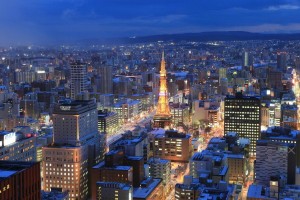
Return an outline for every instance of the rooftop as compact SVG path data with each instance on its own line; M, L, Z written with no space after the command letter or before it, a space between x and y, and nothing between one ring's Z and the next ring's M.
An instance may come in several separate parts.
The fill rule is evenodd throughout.
M160 183L161 183L162 179L152 179L152 182L146 187L142 187L134 188L133 193L133 198L142 198L144 199L148 197Z
M253 185L253 184L249 186L248 192L247 194L247 198L266 198L264 197L266 196L262 195L263 191L263 186L261 185Z
M98 182L95 184L100 185L102 186L100 187L108 188L112 188L126 190L130 190L132 186L128 184L124 183L116 182Z
M15 174L33 166L34 165L38 163L36 162L32 162L14 161L0 161L0 180L6 179L7 178Z
M103 161L98 164L94 166L93 165L93 169L109 169L114 170L127 171L131 169L133 167L129 166L126 166L120 165L108 167L109 166L105 166L105 161Z
M169 160L157 158L151 157L148 161L149 165L151 163L155 163L166 164L171 161L169 161Z

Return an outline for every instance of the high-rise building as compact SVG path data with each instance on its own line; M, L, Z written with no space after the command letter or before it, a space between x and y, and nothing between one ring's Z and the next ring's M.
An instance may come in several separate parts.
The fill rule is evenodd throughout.
M21 199L41 199L41 187L40 168L40 164L37 162L26 162L4 161L0 161L0 199L14 200Z
M287 64L287 53L285 52L278 52L277 55L277 69L282 70L286 70Z
M100 85L99 92L103 94L112 94L113 92L113 82L112 73L113 67L109 65L100 65L98 68L98 73L101 77L100 78Z
M269 68L267 72L267 85L268 87L273 89L280 90L283 88L282 79L282 72L280 71Z
M253 60L252 56L249 52L245 51L244 53L243 51L242 58L242 66L248 67L252 65L253 64Z
M133 120L142 113L142 105L141 101L128 99L125 103L121 101L115 104L114 103L113 111L117 113L119 123L121 124L126 123Z
M105 156L105 161L103 161L96 165L91 169L91 180L90 184L91 194L92 199L96 199L97 192L97 188L96 183L100 181L101 182L112 182L125 183L134 185L133 181L136 180L139 175L140 170L139 169L139 164L135 163L134 166L128 166L130 165L124 163L124 152L121 150L116 150L108 152ZM139 160L138 161L142 159L142 156ZM141 164L143 165L143 160ZM132 172L135 171L135 173Z
M238 133L239 137L244 138L250 138L250 147L249 151L251 156L256 156L256 142L260 137L261 126L260 113L261 108L260 99L256 97L243 96L243 93L237 93L235 97L233 96L227 96L225 99L224 122L224 130L225 136L229 132L234 132Z
M189 162L190 157L192 152L191 139L192 139L191 135L177 132L178 131L169 130L164 132L166 133L161 133L155 134L154 138L153 151L154 157L158 157L164 159L177 162Z
M166 70L165 66L164 53L162 55L161 67L160 74L160 83L159 96L157 106L156 114L155 114L153 119L154 123L153 125L154 127L167 128L171 126L171 117L169 103L167 87L167 81Z
M295 69L298 74L300 73L300 56L297 56L295 59L294 63L295 65Z
M98 133L97 126L97 105L92 101L80 101L76 101L66 102L58 105L54 108L53 119L53 127L54 133L53 145L43 148L43 159L42 163L43 167L43 174L44 182L43 189L47 192L51 191L52 188L59 188L63 191L69 191L69 198L72 200L78 200L87 199L88 195L88 186L89 182L88 169L94 165L100 162L103 152L101 149L101 139L105 138Z
M71 97L72 99L76 99L76 96L87 89L87 71L86 64L85 64L80 61L76 61L70 65L71 77Z
M227 68L221 68L223 67L219 68L219 85L220 83L222 78L227 78Z
M98 113L98 131L100 132L104 132L108 135L110 135L114 133L119 130L119 124L118 117L117 113L113 112L109 112L100 110Z
M266 127L279 126L280 126L281 116L281 107L280 100L278 100L274 99L269 102L263 102L261 108L261 125Z
M265 186L269 186L270 178L273 176L280 176L287 180L288 176L290 175L294 176L292 177L295 181L295 170L296 172L295 163L296 161L294 149L294 144L289 143L287 144L279 142L268 140L258 140L256 145L257 151L255 165L255 184L261 184ZM294 171L292 171L293 175L288 173L289 164L293 164L288 162L290 159L290 161L294 160Z
M273 127L269 127L266 131L262 131L261 136L262 139L267 141L271 141L279 143L282 145L284 145L288 146L288 150L287 171L288 169L287 175L288 173L287 180L287 184L295 184L296 178L296 168L299 168L300 164L300 132L299 130L295 130L278 126L271 126Z
M98 132L98 114L96 104L92 101L74 101L70 102L67 102L57 105L54 110L53 115L53 121L54 143L57 144L64 144L66 143L71 145L78 146L83 142L88 135L92 133L94 134Z
M186 104L175 103L170 105L170 110L172 118L172 122L174 126L180 126L187 125L189 122L189 106Z

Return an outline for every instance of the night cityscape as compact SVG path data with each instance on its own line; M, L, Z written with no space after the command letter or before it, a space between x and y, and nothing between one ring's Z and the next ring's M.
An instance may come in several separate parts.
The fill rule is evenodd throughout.
M300 200L300 0L262 1L212 0L208 2L201 1L117 0L103 1L65 0L23 1L13 0L4 3L0 11L0 200L258 200L263 199Z

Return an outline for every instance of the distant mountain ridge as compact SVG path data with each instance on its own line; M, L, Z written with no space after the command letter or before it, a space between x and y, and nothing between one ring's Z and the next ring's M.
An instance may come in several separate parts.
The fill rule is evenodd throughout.
M219 41L250 40L300 40L300 33L278 33L274 34L268 33L256 33L240 31L213 31L211 32L190 33L174 34L166 34L156 35L142 36L138 36L127 38L123 38L115 39L114 42L133 43L155 42L160 41L172 41L176 42L183 41L193 41L197 42L204 41Z

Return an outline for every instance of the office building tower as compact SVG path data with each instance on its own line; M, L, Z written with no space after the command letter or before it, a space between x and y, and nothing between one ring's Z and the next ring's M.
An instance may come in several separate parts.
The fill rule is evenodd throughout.
M296 168L299 168L300 164L300 132L299 130L295 130L278 126L272 126L274 127L269 127L266 131L262 131L261 136L262 140L271 141L279 143L282 145L284 145L288 146L288 160L287 167L288 173L287 180L287 184L295 184L296 178Z
M221 79L226 78L227 78L227 68L225 68L221 67L220 69L219 67L219 84L221 81Z
M132 95L133 87L133 83L129 77L123 76L121 76L114 79L113 80L113 90L115 95L126 96Z
M75 101L67 102L57 105L56 106L53 113L53 121L54 143L57 144L64 144L66 143L71 145L78 146L92 133L93 134L98 133L97 127L98 121L98 114L96 104L92 101Z
M224 123L224 130L225 136L229 132L235 132L242 138L250 138L250 156L256 156L256 142L260 137L261 126L260 113L260 109L261 105L260 103L260 99L256 97L251 97L243 96L242 93L237 93L235 97L233 96L228 96L225 98Z
M248 170L247 167L248 163L248 159L241 153L237 154L229 154L227 155L228 171L228 179L229 183L244 183L248 174Z
M75 62L70 64L71 78L71 99L76 99L77 95L87 89L87 71L86 64L81 62L82 61L77 61Z
M178 126L184 126L188 124L189 122L189 110L190 110L188 105L187 104L173 103L175 104L170 104L170 110L172 118L172 124L177 127Z
M51 191L52 188L59 188L63 191L69 191L69 198L72 200L78 200L87 199L88 195L89 174L88 169L101 161L103 150L101 150L101 136L98 132L97 127L97 105L92 101L77 101L65 102L58 105L54 108L53 117L53 129L54 133L53 145L43 148L43 162L42 160L44 183L43 189L47 192Z
M6 200L37 199L41 199L41 188L40 167L40 163L36 162L29 162L7 161L0 161L0 199Z
M107 133L105 134L109 135L113 134L118 131L120 126L119 125L118 117L117 113L113 112L109 112L100 110L99 112L98 110L98 131L102 133Z
M244 53L243 51L242 58L242 66L247 67L251 66L252 64L253 66L253 60L252 56L249 52L245 51Z
M300 72L300 56L297 56L295 59L294 63L295 65L295 69L298 75Z
M119 123L121 124L129 122L135 120L142 112L142 105L141 101L137 100L135 100L127 99L124 103L124 101L117 102L119 103L114 104L113 108L113 112L117 113Z
M133 189L131 185L129 184L114 182L98 182L96 183L97 187L97 195L96 199L99 200L133 200Z
M161 67L160 74L160 83L159 96L157 106L156 114L154 115L153 122L154 122L153 126L159 128L157 127L164 128L169 128L171 125L171 117L169 103L168 95L167 84L166 70L165 66L164 53L162 55Z
M132 183L133 187L139 187L140 185L140 184L145 177L144 172L144 158L140 156L126 156L124 159L124 165L132 166L133 170L133 181Z
M261 103L261 125L266 127L279 126L280 126L281 116L281 106L279 98L278 100L272 100L269 102L265 102Z
M99 110L106 110L110 111L114 103L114 95L112 94L102 94L99 96L98 109Z
M21 69L16 69L15 72L14 76L15 78L15 82L20 83L30 83L36 80L37 80L37 73L32 70L25 71L19 70Z
M113 80L112 73L113 67L109 65L100 65L98 68L98 74L100 77L100 88L98 90L100 93L105 94L112 94L113 92Z
M133 179L137 180L139 175L137 168L140 165L138 164L133 167L133 166L126 165L124 162L124 152L121 150L112 150L114 151L109 151L105 156L105 161L100 162L100 163L92 167L91 172L91 180L90 184L91 194L92 199L96 199L97 193L97 187L96 183L100 181L101 182L113 182L124 183L133 185ZM133 173L133 170L135 170L135 173Z
M282 72L280 71L269 68L267 72L267 86L272 89L278 90L282 90L283 86L282 81Z
M189 162L190 157L192 152L191 139L192 139L191 135L177 132L178 131L170 130L166 131L162 134L159 129L157 134L153 133L154 134L153 149L153 153L154 157L158 157L162 159L166 159L171 161L180 162Z
M277 55L277 69L280 70L284 70L285 72L287 65L287 53L285 52L278 52Z
M115 150L108 152L105 156L105 161L104 161L97 165L93 167L93 180L95 180L92 187L94 187L94 183L96 183L96 181L108 181L125 182L130 183L135 187L139 187L141 182L144 178L144 161L143 157L139 156L125 156L123 151L121 150ZM121 178L120 175L117 175L119 170L120 173L122 173L129 170L130 173L124 176L124 173ZM98 177L98 180L95 179L95 177ZM107 174L112 173L109 175ZM123 167L120 166L125 166Z
M219 91L222 95L227 95L228 91L228 79L226 78L221 78L219 84L220 82Z
M286 181L289 175L295 178L295 174L294 174L296 170L295 165L295 152L291 152L291 148L293 148L294 144L287 144L279 142L276 142L268 140L258 140L256 147L257 151L255 165L255 183L260 184L265 186L269 186L270 178L273 176L282 176ZM293 164L289 162L290 158L294 160L294 170L293 174L288 174L288 164Z

